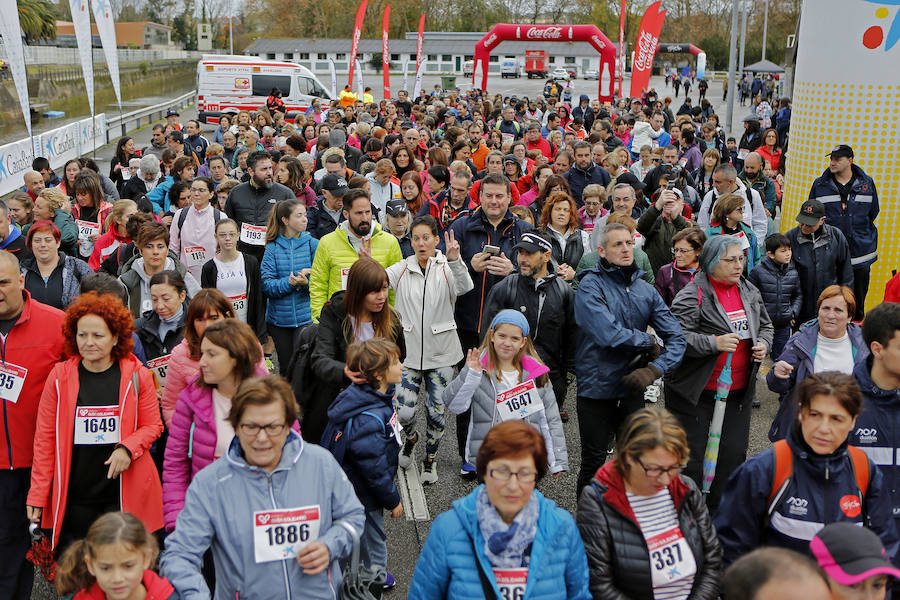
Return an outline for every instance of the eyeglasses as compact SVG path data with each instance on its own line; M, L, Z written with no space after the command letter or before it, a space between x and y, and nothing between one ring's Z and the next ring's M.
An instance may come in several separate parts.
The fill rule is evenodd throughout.
M275 437L281 434L288 425L284 423L272 423L265 425L261 425L253 423L243 423L239 425L240 432L249 437L255 437L259 434L260 430L265 430L267 437Z
M216 237L224 239L232 239L237 237L239 235L235 232L222 232L224 233L220 233L216 234Z
M685 254L690 253L696 251L692 248L681 248L675 247L673 251L675 255L680 254Z
M508 481L512 476L516 476L519 483L531 483L535 481L537 473L536 471L522 470L518 472L513 472L503 466L502 468L492 468L488 470L488 474L494 479L498 481Z
M648 467L644 465L640 459L635 459L637 463L641 466L647 476L651 478L657 478L663 475L664 473L672 477L679 475L683 468L681 465L676 465L666 468L664 468L657 466Z
M720 261L725 263L731 265L738 263L742 264L746 262L746 257L742 255L739 256L723 258L721 258Z

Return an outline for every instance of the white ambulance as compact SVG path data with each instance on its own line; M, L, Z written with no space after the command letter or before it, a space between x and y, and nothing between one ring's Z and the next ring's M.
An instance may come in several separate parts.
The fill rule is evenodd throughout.
M293 121L293 115L307 110L315 99L320 100L324 109L330 102L332 96L310 70L295 63L262 60L257 57L236 55L204 55L197 65L197 104L200 121L204 123L217 123L222 113L236 113L241 110L253 111L264 105L273 89L281 90L287 118Z

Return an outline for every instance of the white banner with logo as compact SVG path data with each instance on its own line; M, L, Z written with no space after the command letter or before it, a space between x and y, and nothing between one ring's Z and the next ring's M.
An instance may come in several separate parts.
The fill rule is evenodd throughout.
M331 95L334 100L338 98L336 86L336 76L335 65L334 60L329 58L329 65L331 81Z
M77 122L77 129L78 149L79 155L85 155L107 144L106 137L107 126L105 112L95 116L93 120L90 118L83 119Z
M362 68L358 59L356 59L355 64L356 75L357 81L357 94L359 99L362 100L364 95L364 83L362 71Z
M34 155L34 150L31 139L28 138L0 146L0 196L23 187L23 176L26 171L30 171Z
M0 20L0 33L6 48L7 60L19 99L29 137L32 136L32 128L30 112L30 102L28 94L24 52L22 41L22 32L18 15L17 4L15 0L0 0L0 14L7 15Z
M417 71L416 76L414 90L411 98L418 98L420 94L422 87L422 79L425 71L426 61L423 60Z
M121 94L115 25L109 0L91 0L95 20L108 66L112 84L120 107L122 99Z
M93 60L90 15L88 7L88 0L69 0L70 7L78 50L91 114L95 113L94 98L94 83Z
M402 89L408 93L409 88L408 87L408 69L410 62L408 56L405 56L403 62L403 84Z

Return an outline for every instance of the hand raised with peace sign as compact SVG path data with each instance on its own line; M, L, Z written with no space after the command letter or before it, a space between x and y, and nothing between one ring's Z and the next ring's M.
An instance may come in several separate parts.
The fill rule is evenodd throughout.
M460 255L460 246L459 242L455 240L455 236L453 230L449 230L444 232L445 250L445 254L448 261L455 261L459 259Z

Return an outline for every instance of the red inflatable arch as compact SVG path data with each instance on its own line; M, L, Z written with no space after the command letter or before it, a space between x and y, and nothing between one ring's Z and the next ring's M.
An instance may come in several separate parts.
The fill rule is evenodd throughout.
M601 55L598 86L599 90L598 94L601 101L613 101L613 82L615 74L616 46L594 25L547 25L507 24L499 23L492 28L483 39L476 44L474 58L473 85L478 85L475 79L481 69L481 89L485 91L487 84L489 57L492 49L504 41L567 42L589 42Z

